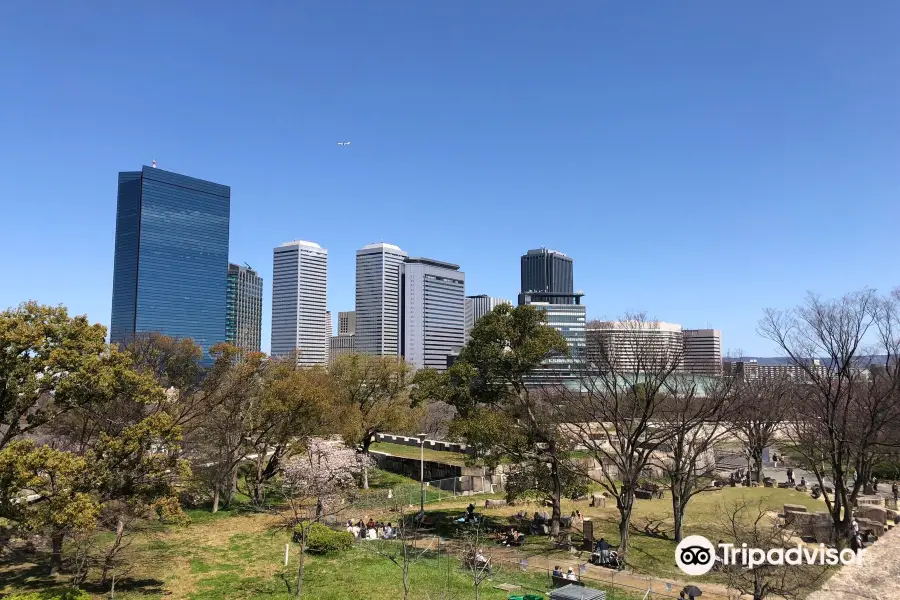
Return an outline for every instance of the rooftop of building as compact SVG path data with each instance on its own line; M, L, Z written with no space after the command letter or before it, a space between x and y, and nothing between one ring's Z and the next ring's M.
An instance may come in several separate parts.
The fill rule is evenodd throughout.
M451 263L428 258L422 257L407 257L404 262L408 264L424 264L441 268L457 271L461 268L459 265Z
M586 326L590 330L634 330L649 331L672 332L682 332L682 328L680 324L669 323L660 321L647 321L627 320L625 321L593 321Z
M357 253L367 253L373 251L388 251L401 254L406 255L406 252L396 245L382 242L376 243L369 244L358 250Z
M293 240L295 241L284 242L280 247L300 246L327 251L318 244L314 242L302 240Z
M535 249L531 249L527 251L526 255L534 255L549 254L559 256L565 258L570 258L565 254L559 251L543 247Z

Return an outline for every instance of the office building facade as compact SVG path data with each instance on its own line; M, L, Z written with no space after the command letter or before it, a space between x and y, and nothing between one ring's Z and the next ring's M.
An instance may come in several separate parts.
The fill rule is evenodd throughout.
M392 244L377 243L366 246L356 252L356 292L355 296L356 330L356 352L377 355L398 355L400 350L399 333L399 312L400 308L399 291L400 266L407 257L407 253Z
M338 335L353 335L356 331L356 315L355 311L340 311L338 314Z
M325 365L328 359L330 334L330 326L326 323L327 279L327 250L315 243L306 241L292 241L275 248L273 252L273 277L271 354L275 357L295 359L299 366Z
M597 321L589 324L587 328L587 358L598 368L620 373L651 372L673 367L675 372L682 372L684 363L684 340L681 325L656 321Z
M573 259L560 252L544 248L527 251L521 258L521 282L519 306L531 302L544 302L554 304L575 304Z
M508 300L500 298L496 298L486 295L476 295L465 297L465 340L467 343L470 338L470 332L479 319L490 312L497 306L501 304L511 305L512 303Z
M568 344L568 355L553 356L544 360L540 367L529 373L528 381L530 384L541 383L547 384L577 378L581 375L586 348L586 306L581 304L553 304L545 302L531 302L530 305L544 313L543 324L558 330Z
M713 329L683 329L684 353L684 369L686 373L716 377L722 375L721 331Z
M423 258L407 258L400 266L400 308L399 315L400 343L399 354L415 368L430 367L443 372L447 366L447 357L464 345L465 332L464 302L465 298L465 276L455 264Z
M226 332L225 341L247 352L259 352L261 348L261 334L263 291L263 281L256 271L248 266L241 266L234 264L228 264L226 308Z
M226 339L226 315L230 206L230 187L152 167L144 166L141 171L119 172L110 339L112 343L128 343L134 336L142 333L157 332L173 338L190 338L203 349L204 363L210 363L209 348Z
M355 334L340 334L330 338L329 360L329 364L333 362L339 355L351 354L355 352Z

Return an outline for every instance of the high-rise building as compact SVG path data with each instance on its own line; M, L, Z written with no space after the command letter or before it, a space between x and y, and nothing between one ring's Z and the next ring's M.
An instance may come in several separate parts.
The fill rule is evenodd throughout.
M356 293L355 297L356 327L356 352L379 355L398 355L400 349L398 328L399 324L399 267L407 257L407 253L392 244L377 243L366 246L356 252Z
M554 304L577 304L574 290L573 259L560 252L544 248L528 250L521 258L521 286L519 300L519 306L531 302L544 302Z
M447 357L464 345L465 331L464 309L465 289L465 276L458 265L424 258L407 258L400 267L400 313L399 317L400 333L400 355L415 368L430 367L443 372L447 366Z
M333 334L333 324L332 315L331 311L326 311L325 316L325 324L326 338L330 338Z
M338 314L338 335L351 335L356 333L356 313L353 311L340 311Z
M227 186L151 167L144 166L141 171L119 172L110 339L112 343L126 343L138 333L157 332L173 338L190 338L203 349L204 362L210 363L209 348L226 338L226 284L228 269L230 190Z
M684 368L685 372L698 375L722 376L721 334L720 330L710 329L683 329L684 351Z
M261 337L263 282L257 272L248 266L241 266L229 263L227 280L226 319L226 334L225 341L248 352L259 352L261 348Z
M333 362L337 356L354 353L355 349L355 334L338 334L340 335L330 337L329 364Z
M723 364L723 371L725 376L732 377L742 381L771 380L789 380L809 382L813 379L803 366L789 362L781 364L759 364L756 359L741 359L726 359ZM823 378L828 377L828 367L819 359L812 359L807 362L806 366L815 377Z
M544 324L560 332L568 346L568 355L551 356L543 361L540 367L529 373L528 381L532 384L551 383L579 377L585 353L586 345L586 306L581 304L553 304L545 302L532 302L528 304L544 312Z
M622 373L631 373L653 371L675 365L675 371L681 371L683 367L684 343L681 325L655 321L607 321L590 323L587 328L587 358L600 369L605 368Z
M278 357L296 357L297 365L306 366L326 364L328 358L330 331L326 324L327 250L315 243L306 241L292 241L275 248L273 254L272 328L271 343L271 355Z
M500 298L496 298L486 295L476 295L465 297L465 341L468 342L471 330L479 319L490 312L497 306L501 304L511 305L512 303L508 300Z

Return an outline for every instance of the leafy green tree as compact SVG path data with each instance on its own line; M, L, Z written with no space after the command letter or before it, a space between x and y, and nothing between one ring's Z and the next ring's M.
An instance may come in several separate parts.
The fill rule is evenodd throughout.
M462 350L456 362L435 382L429 383L437 397L453 405L458 412L451 427L452 433L474 447L479 457L489 464L497 464L504 455L535 478L548 477L547 488L552 508L551 530L553 535L558 535L565 473L575 467L568 459L571 442L553 411L554 395L527 384L527 376L547 358L568 354L568 346L559 331L544 325L545 313L532 306L500 305L479 320L471 332L471 339Z
M32 432L75 408L86 404L104 402L119 393L123 377L130 376L128 357L109 348L105 341L106 329L100 324L91 325L85 316L70 317L64 307L42 306L35 302L25 302L17 308L0 313L0 391L0 450L18 437Z
M46 446L36 446L31 440L17 440L7 445L0 453L0 516L12 522L21 530L43 534L49 537L52 546L51 572L57 573L62 565L63 542L66 536L93 531L100 509L97 495L90 493L90 469L86 459L67 452L56 450Z
M329 370L335 389L339 428L346 442L356 447L368 458L370 446L378 433L388 430L397 433L406 433L421 421L423 410L420 397L412 393L408 365L395 357L358 354L341 355L330 365ZM368 470L364 469L362 475L362 488L368 489Z

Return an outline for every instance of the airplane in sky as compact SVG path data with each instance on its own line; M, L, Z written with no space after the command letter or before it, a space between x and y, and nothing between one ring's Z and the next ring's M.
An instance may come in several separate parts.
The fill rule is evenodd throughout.
M350 141L345 141L347 142L337 142L337 145L342 146L348 146L350 145Z

